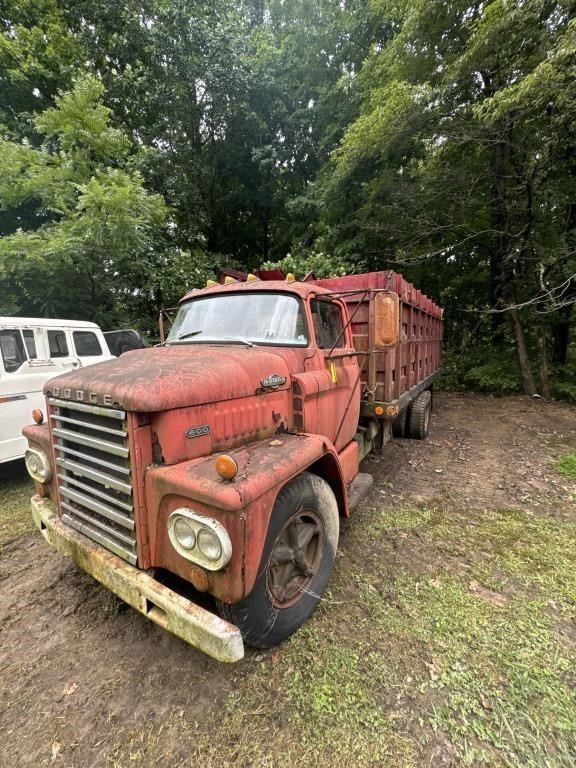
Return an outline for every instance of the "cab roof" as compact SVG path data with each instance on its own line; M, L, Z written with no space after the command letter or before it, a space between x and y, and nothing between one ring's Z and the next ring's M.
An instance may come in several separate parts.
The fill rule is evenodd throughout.
M193 299L211 295L242 292L262 292L291 293L305 300L310 295L330 294L334 292L309 282L304 282L281 280L258 280L244 281L237 281L226 284L218 284L200 289L194 289L186 294L180 301L180 304Z

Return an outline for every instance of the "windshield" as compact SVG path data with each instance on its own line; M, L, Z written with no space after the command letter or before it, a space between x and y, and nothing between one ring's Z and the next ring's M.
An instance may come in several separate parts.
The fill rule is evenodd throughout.
M245 292L210 296L193 300L181 306L169 333L166 343L200 343L212 341L223 342L248 342L253 344L303 346L308 346L308 333L305 318L299 300L293 296L276 293Z

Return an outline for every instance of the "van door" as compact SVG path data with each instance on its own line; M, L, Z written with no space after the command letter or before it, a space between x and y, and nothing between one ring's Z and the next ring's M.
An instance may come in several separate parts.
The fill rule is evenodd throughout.
M61 328L49 328L42 331L47 335L49 355L51 361L56 370L54 375L66 372L81 365L80 361L73 348L71 335L69 329Z
M23 427L32 422L32 411L36 408L44 408L43 386L46 380L55 374L54 367L47 358L47 350L41 331L33 328L3 327L0 331L0 462L22 457L28 444L21 433Z

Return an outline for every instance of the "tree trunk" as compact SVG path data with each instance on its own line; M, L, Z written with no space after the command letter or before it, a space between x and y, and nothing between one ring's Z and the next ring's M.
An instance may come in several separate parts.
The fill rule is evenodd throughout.
M518 309L514 306L516 303L516 293L514 285L510 285L507 298L509 302L510 307L508 315L512 328L515 345L517 360L521 376L523 389L526 395L532 396L536 393L536 389L532 370L527 349L524 330Z
M546 327L543 326L538 337L539 360L540 368L540 376L541 396L547 400L551 400L550 377L548 355L548 333Z

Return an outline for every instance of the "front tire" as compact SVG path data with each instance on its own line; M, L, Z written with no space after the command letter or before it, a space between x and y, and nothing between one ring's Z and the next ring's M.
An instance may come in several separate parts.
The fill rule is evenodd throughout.
M296 631L312 614L320 600L330 578L336 554L339 531L339 514L337 501L331 488L325 480L305 471L285 486L278 495L273 510L258 575L251 593L238 603L232 604L217 602L218 611L222 617L238 626L245 641L256 648L270 648L280 643Z

